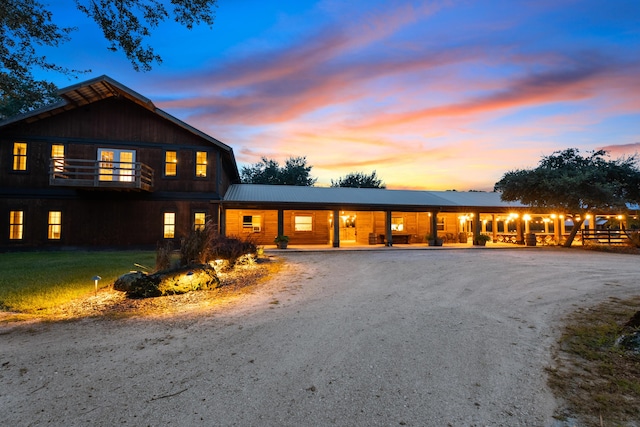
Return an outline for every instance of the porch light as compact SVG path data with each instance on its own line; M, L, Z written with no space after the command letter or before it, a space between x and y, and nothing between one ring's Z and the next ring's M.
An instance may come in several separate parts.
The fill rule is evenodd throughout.
M623 215L619 215L616 217L618 220L621 220L625 217Z
M529 214L525 214L523 217L523 218L525 221L529 221L531 220L531 216Z

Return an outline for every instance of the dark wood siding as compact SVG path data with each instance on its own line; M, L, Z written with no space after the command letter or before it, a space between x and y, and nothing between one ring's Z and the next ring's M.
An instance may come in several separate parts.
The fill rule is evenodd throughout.
M69 109L49 117L33 121L24 120L5 126L0 134L0 248L11 249L42 247L153 247L163 240L163 212L171 210L176 212L176 241L185 236L192 228L194 212L204 212L217 221L217 205L210 203L220 199L237 174L231 155L226 149L125 98L112 97L83 107ZM97 160L99 148L129 150L136 151L136 161L146 164L154 170L154 185L150 192L58 187L49 185L49 167L52 143L64 145L66 159ZM24 211L24 232L22 241L9 241L9 213L12 209ZM27 171L12 172L13 145L17 141L27 142ZM60 240L47 240L48 211L62 211L62 234ZM163 174L166 149L178 152L178 177L166 179ZM204 179L195 175L195 160L197 150L207 152L207 175Z

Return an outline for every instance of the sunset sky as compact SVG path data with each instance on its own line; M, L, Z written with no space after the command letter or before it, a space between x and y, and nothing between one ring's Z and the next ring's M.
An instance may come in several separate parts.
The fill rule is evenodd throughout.
M640 152L640 0L501 0L396 1L348 0L304 1L220 0L214 28L200 27L190 31L169 23L157 28L150 42L165 61L146 73L135 73L122 53L111 53L96 26L73 8L73 0L59 0L53 10L55 23L79 27L72 40L56 50L41 51L64 67L93 70L74 81L56 74L37 74L64 87L105 73L152 100L158 107L233 147L239 166L258 162L262 156L282 161L291 156L306 156L319 186L350 172L376 170L390 189L490 190L507 170L535 166L542 156L572 146L582 150L609 149L613 158Z

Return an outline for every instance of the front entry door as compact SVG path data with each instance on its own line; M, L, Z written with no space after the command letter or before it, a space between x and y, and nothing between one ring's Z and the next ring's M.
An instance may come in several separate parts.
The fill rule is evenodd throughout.
M340 215L340 242L355 242L357 237L356 226L356 212L346 212L342 211Z

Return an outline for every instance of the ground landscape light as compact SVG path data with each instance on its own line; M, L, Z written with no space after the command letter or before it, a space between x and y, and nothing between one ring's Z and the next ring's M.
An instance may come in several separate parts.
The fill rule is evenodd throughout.
M97 296L98 285L98 281L102 279L100 276L97 275L92 278L93 282L94 280L95 292Z

